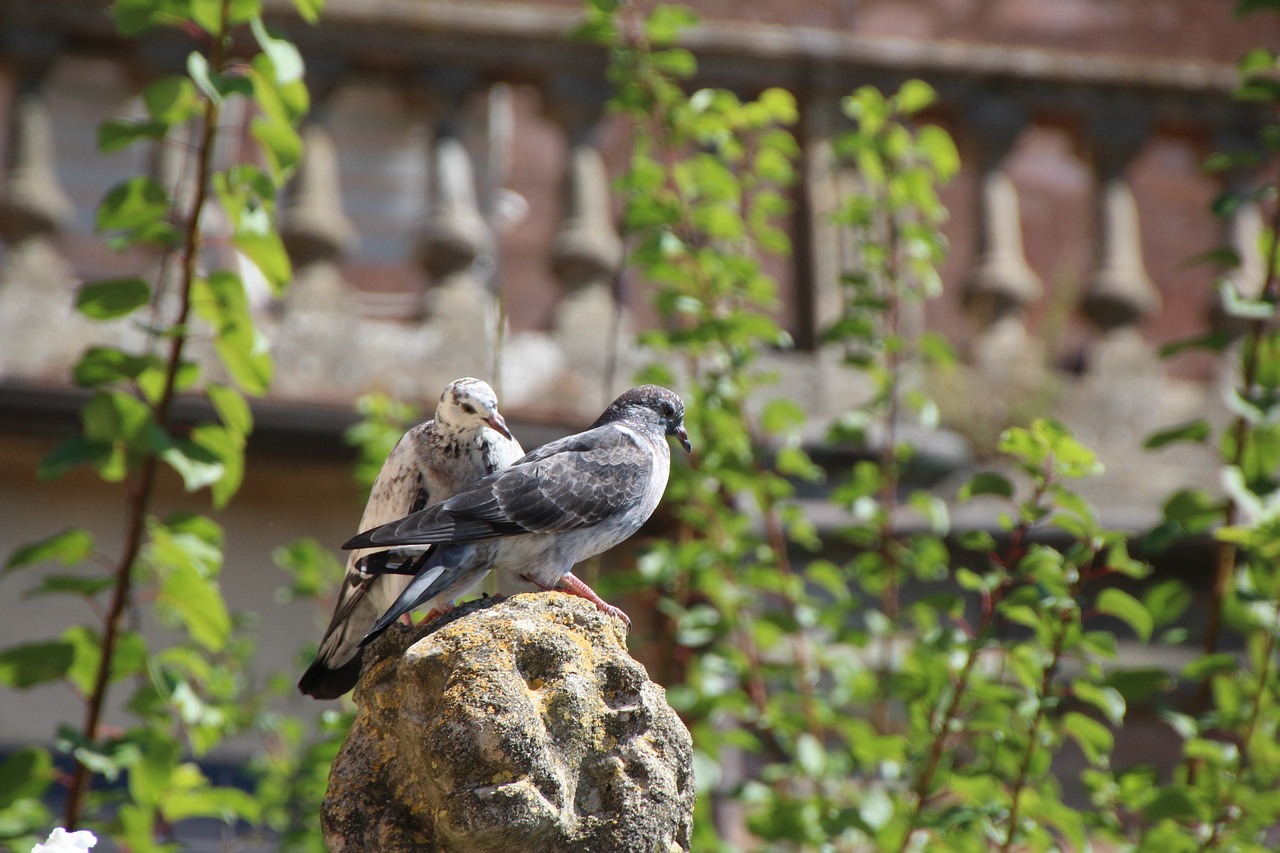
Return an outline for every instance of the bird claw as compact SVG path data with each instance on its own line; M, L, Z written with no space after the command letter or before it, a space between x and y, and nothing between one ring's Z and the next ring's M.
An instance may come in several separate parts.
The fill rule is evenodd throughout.
M560 586L554 587L562 591L591 601L599 610L609 615L621 619L629 631L632 624L630 617L620 608L606 602L585 583L571 572L567 572L560 578Z
M457 607L452 603L435 606L420 620L416 624L419 626L426 624L453 611Z

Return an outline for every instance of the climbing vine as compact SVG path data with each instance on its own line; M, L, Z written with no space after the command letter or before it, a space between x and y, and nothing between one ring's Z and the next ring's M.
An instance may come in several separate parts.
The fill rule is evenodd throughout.
M106 120L99 129L98 146L106 154L139 144L164 146L186 163L178 186L144 174L122 180L108 191L96 210L95 227L112 248L158 259L148 272L82 284L73 298L80 315L103 324L103 339L138 339L136 346L90 345L72 369L72 378L89 396L80 411L81 431L43 459L38 476L49 480L84 465L120 488L124 520L118 549L105 549L84 529L70 528L14 550L5 564L4 575L31 575L35 567L57 561L72 570L39 574L27 592L82 599L89 620L63 628L58 636L0 650L0 684L20 690L60 680L82 708L81 718L58 721L55 751L33 746L11 755L0 769L0 832L18 847L43 834L51 820L42 799L51 784L65 786L64 827L94 827L135 852L162 848L173 824L196 816L256 822L264 817L262 803L241 789L214 784L194 762L229 736L264 724L262 701L248 690L247 664L254 650L241 617L229 611L217 581L223 558L223 530L210 515L165 512L156 504L157 485L172 471L188 492L207 490L215 510L230 501L243 479L246 443L253 421L246 397L266 391L273 367L262 332L255 327L241 273L217 263L231 252L248 262L280 297L291 279L290 264L274 224L278 192L298 163L303 148L296 128L309 104L297 48L267 30L258 0L131 0L112 7L120 34L133 38L156 27L177 28L191 40L184 70L153 80L142 93L144 117ZM224 165L214 156L229 102L252 103L250 131L258 150ZM202 399L210 414L190 424L174 416L178 397ZM125 707L131 723L106 725L107 703ZM211 344L217 364L192 357L195 342ZM298 12L312 21L319 11L316 0L297 0ZM142 629L153 624L175 631L156 641Z

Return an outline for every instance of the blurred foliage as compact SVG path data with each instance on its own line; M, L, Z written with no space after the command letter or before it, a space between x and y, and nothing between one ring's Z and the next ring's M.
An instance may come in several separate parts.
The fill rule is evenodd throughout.
M945 212L935 192L959 167L947 133L924 120L935 96L925 83L910 80L890 94L864 86L841 103L850 128L833 140L833 166L854 173L856 187L832 219L852 248L839 316L823 337L869 385L867 401L837 420L830 439L868 449L864 458L829 488L855 521L822 543L796 496L797 484L824 478L800 443L807 416L761 364L761 353L788 347L766 258L790 250L781 222L797 171L796 106L789 93L770 89L745 102L731 91L690 87L698 68L677 37L697 20L688 8L661 6L649 11L603 0L592 2L581 35L609 46L615 109L637 124L631 167L621 183L631 264L651 286L663 326L644 340L658 354L645 379L676 384L685 395L695 455L673 471L667 501L678 527L641 559L640 580L663 590L658 606L669 623L649 656L694 735L699 787L695 850L1056 850L1104 842L1131 850L1264 850L1280 806L1276 658L1280 525L1275 524L1277 459L1274 314L1275 226L1263 240L1270 277L1246 293L1224 289L1226 312L1251 323L1242 345L1235 423L1221 439L1229 500L1179 492L1150 542L1166 547L1216 528L1225 580L1216 608L1246 643L1244 659L1218 652L1212 625L1204 638L1206 655L1181 674L1120 666L1118 636L1142 643L1183 643L1187 631L1173 626L1193 598L1178 580L1138 584L1151 570L1128 554L1128 533L1106 529L1071 484L1101 471L1094 454L1052 420L1003 430L995 450L1008 473L980 473L955 495L999 509L999 531L952 531L945 501L903 483L916 437L936 425L938 414L919 376L949 371L955 359L946 341L916 328L920 302L939 294ZM1113 767L1114 743L1134 702L1155 710L1185 742L1186 759L1171 777L1145 766ZM1245 59L1241 95L1274 99L1275 56L1268 52ZM1158 431L1148 446L1214 438L1206 423ZM1274 186L1242 189L1217 202L1217 211L1273 199ZM1061 780L1055 759L1066 750L1081 756L1087 768L1077 780ZM1200 712L1178 711L1180 685L1206 684ZM1065 787L1087 790L1092 802L1084 809L1063 800Z
M634 149L620 188L630 263L649 285L662 324L643 338L656 357L644 378L681 388L696 454L674 467L665 504L675 529L641 558L636 584L658 591L662 630L653 673L693 730L699 791L694 850L1086 850L1094 843L1131 851L1266 850L1280 818L1280 336L1275 327L1280 224L1273 173L1280 126L1266 125L1251 146L1213 155L1206 166L1231 176L1213 211L1227 218L1254 204L1272 217L1261 238L1264 281L1242 281L1235 249L1215 248L1199 259L1218 265L1225 329L1165 348L1233 349L1237 372L1224 431L1201 421L1159 429L1146 446L1196 442L1221 458L1225 497L1185 489L1168 496L1163 522L1140 543L1148 553L1213 536L1217 570L1205 628L1194 638L1177 623L1194 598L1179 580L1156 580L1128 551L1129 534L1106 529L1073 484L1100 471L1095 455L1051 419L1003 430L993 450L1004 466L965 482L954 500L982 502L999 514L998 531L953 530L946 501L907 485L916 437L938 423L922 374L945 375L955 361L947 342L916 327L921 304L939 293L944 211L936 192L959 168L951 138L927 119L936 95L918 80L887 93L864 86L841 102L849 126L833 141L831 165L857 177L832 220L852 246L838 314L822 341L867 382L867 399L835 422L829 440L866 451L827 486L853 521L822 540L797 491L830 476L805 453L807 415L761 356L790 348L769 263L791 250L785 223L800 170L796 99L780 88L744 96L695 84L697 60L678 40L698 19L688 8L590 0L578 36L608 47L614 111L635 122ZM220 525L202 514L154 515L150 496L162 465L221 508L239 487L252 419L245 396L265 391L273 369L237 273L202 269L201 216L215 202L226 218L226 237L280 293L291 276L274 221L276 192L302 156L296 127L308 104L297 49L264 28L258 0L127 0L113 9L126 36L177 25L194 40L185 73L155 80L143 94L147 116L102 124L100 149L190 138L194 183L181 195L148 177L129 178L107 192L95 221L113 247L151 246L179 274L88 282L74 299L81 314L104 323L131 322L146 332L139 349L90 346L72 374L92 395L81 412L82 431L43 461L43 478L86 465L123 488L127 522L120 555L103 555L90 533L72 527L15 549L3 572L31 577L26 594L80 597L98 618L0 650L0 686L18 690L61 681L84 710L84 725L56 722L56 750L73 769L62 773L48 748L23 748L0 764L0 840L23 849L48 834L50 786L69 786L65 826L87 825L133 851L173 849L174 825L201 816L268 829L281 849L324 850L317 819L330 764L351 721L350 711L326 711L315 727L270 708L271 698L293 691L292 674L254 681L254 615L230 612L218 585L224 546ZM348 439L359 448L357 479L365 488L414 412L387 398L368 398ZM1157 715L1182 744L1175 771L1116 764L1114 746L1136 706ZM304 539L279 548L275 560L291 577L279 601L326 596L343 569L327 546ZM197 762L230 735L260 734L255 793L211 783ZM264 169L243 161L215 169L210 154L222 107L230 99L253 100L252 134ZM1120 666L1118 638L1167 646L1197 641L1203 653L1180 673ZM1259 49L1241 60L1240 99L1280 104L1277 54ZM215 417L179 431L169 419L175 394L204 395ZM183 351L193 333L210 336L226 379L210 379ZM127 692L128 727L100 724L108 687ZM1058 760L1068 749L1087 766L1077 779L1064 779ZM232 56L230 33L245 28L256 53ZM1239 12L1278 11L1272 0L1243 0ZM295 0L300 15L314 21L319 3ZM1088 805L1063 799L1067 786L1085 791ZM142 635L163 626L163 643Z
M75 309L91 320L137 329L134 347L90 345L72 370L72 380L91 394L81 410L82 431L46 456L38 472L44 480L87 465L107 482L120 483L125 521L119 554L107 554L87 531L71 528L14 550L3 574L31 577L25 595L65 595L87 603L88 621L62 628L57 636L0 649L0 685L17 690L62 681L72 698L64 720L51 721L51 732L66 772L42 746L19 750L0 769L0 841L21 850L44 837L54 820L45 803L51 784L66 785L65 827L87 826L134 852L173 849L174 826L193 817L267 825L281 832L286 846L321 850L315 819L331 745L307 748L304 724L269 709L274 692L254 680L256 614L230 612L219 584L224 552L223 528L210 517L191 513L155 514L152 496L166 466L191 493L207 489L215 511L232 499L244 476L246 441L254 423L246 396L265 392L273 369L263 333L254 326L244 283L234 269L218 268L209 241L231 246L280 297L293 276L275 221L278 192L298 164L303 149L297 126L309 107L301 57L293 45L266 30L260 0L128 0L111 9L120 32L132 38L165 27L191 43L184 72L152 79L141 95L146 115L103 122L97 144L104 154L139 144L183 148L190 164L177 188L140 174L109 188L95 214L96 229L116 251L143 249L152 266L137 275L84 283L75 295ZM261 760L259 796L211 781L198 763L230 736L259 732L272 746ZM250 104L252 147L224 166L213 154L225 108L234 100ZM319 594L334 568L315 559L320 550L294 546L285 561L296 571L292 596ZM213 416L192 425L176 425L170 413L178 394L204 398ZM187 344L197 336L212 343L219 365L209 371L187 357ZM103 722L109 691L130 722ZM319 12L318 0L297 0L297 10L310 21Z

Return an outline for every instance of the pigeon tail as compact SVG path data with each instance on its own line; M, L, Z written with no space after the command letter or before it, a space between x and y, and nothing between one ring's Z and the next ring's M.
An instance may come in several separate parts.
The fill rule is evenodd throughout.
M336 699L354 688L360 674L362 654L358 649L356 654L344 664L331 668L324 660L317 658L306 671L298 682L298 688L301 693L320 700Z
M389 549L372 553L358 559L355 563L355 568L366 575L382 575L386 574L415 576L424 566L433 551Z
M473 559L474 549L467 547L443 547L433 551L425 564L388 610L378 619L360 642L361 648L368 645L404 614L409 613L418 606L448 591L465 575L471 573L475 575L466 586L470 588L480 581L488 572L488 567L476 573ZM466 591L457 589L453 597Z

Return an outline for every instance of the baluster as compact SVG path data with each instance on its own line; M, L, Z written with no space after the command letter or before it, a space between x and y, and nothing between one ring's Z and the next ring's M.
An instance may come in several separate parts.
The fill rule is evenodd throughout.
M49 237L61 230L73 215L72 204L58 181L54 160L54 143L52 121L43 99L29 78L24 80L14 100L10 128L10 149L7 158L3 193L0 197L0 235L11 248L15 248L29 240Z
M1017 189L1007 171L1008 156L1026 124L1020 107L1009 101L983 97L972 106L970 113L971 138L979 169L975 215L975 263L964 284L963 303L980 328L970 347L970 358L983 372L1003 374L1031 362L1039 363L1038 348L1026 332L1026 309L1044 293L1041 281L1025 260Z
M431 367L443 377L441 385L457 376L469 374L492 376L496 305L480 262L495 251L495 242L478 204L472 156L463 141L464 106L479 85L472 74L436 72L423 76L435 115L429 175L429 210L417 243L417 260L430 279L426 300L427 323L438 337Z
M57 43L34 37L22 42L32 53L18 55L13 65L9 126L0 193L0 237L7 249L0 267L0 374L31 374L50 366L61 368L84 341L79 335L49 337L47 323L51 317L76 322L68 307L74 272L57 251L56 238L73 217L73 205L57 178L52 118L42 92L56 54Z
M857 192L856 175L838 162L833 149L834 139L848 123L841 115L838 97L825 93L812 98L802 111L803 137L805 146L804 199L808 207L811 279L808 291L802 294L801 310L803 329L797 344L802 347L814 347L827 329L841 317L843 301L840 282L842 273L850 267L850 246L843 227L832 222L831 218L851 193Z
M313 94L312 109L302 130L304 154L281 211L281 235L293 267L293 280L287 294L275 307L278 320L273 346L278 364L277 389L289 393L315 393L316 389L351 386L359 382L363 373L362 358L352 357L362 352L362 339L355 325L352 291L341 270L341 258L356 240L356 228L344 212L337 151L328 128L328 106L336 86L338 68L312 67L310 83Z
M1160 298L1144 267L1138 209L1126 172L1150 128L1140 104L1131 104L1127 110L1113 107L1095 115L1086 127L1085 141L1095 178L1094 262L1086 281L1082 310L1098 331L1086 354L1086 376L1066 389L1058 408L1064 421L1089 445L1097 449L1109 471L1116 475L1132 463L1131 447L1144 436L1143 425L1171 422L1167 378L1155 350L1143 339L1138 322L1159 308Z
M1263 213L1255 199L1250 197L1242 200L1232 209L1225 223L1224 234L1226 246L1236 253L1239 264L1223 276L1224 282L1243 298L1257 298L1266 280L1266 263L1260 244L1266 226ZM1230 129L1218 134L1218 149L1236 155L1247 154L1256 155L1257 162L1263 162L1265 155L1244 129ZM1257 183L1257 168L1240 163L1225 170L1221 176L1223 192L1237 194L1246 192ZM1225 315L1222 292L1214 293L1213 312L1216 324L1223 326L1234 335L1243 331L1244 322Z
M615 282L623 257L623 243L614 223L608 174L597 144L597 131L608 90L594 82L559 78L548 89L549 111L565 131L568 143L568 160L565 173L563 218L552 249L552 266L568 292L557 307L553 334L570 370L607 400L612 398L617 377L608 375L626 343L634 339L629 316L616 297Z
M304 156L290 189L287 201L281 213L283 239L294 268L294 280L284 306L286 314L298 310L320 312L333 315L346 314L349 290L339 267L340 259L356 239L355 227L343 209L337 152L327 126L327 105L334 88L334 75L330 72L318 82L312 78L313 108L303 131Z
M1095 257L1093 269L1088 278L1082 306L1084 313L1100 330L1104 339L1129 341L1125 348L1134 352L1144 349L1138 336L1137 323L1145 316L1158 310L1161 302L1158 292L1147 274L1143 260L1138 208L1125 171L1146 137L1148 123L1137 106L1129 110L1111 110L1095 116L1088 126L1088 140L1095 177Z

